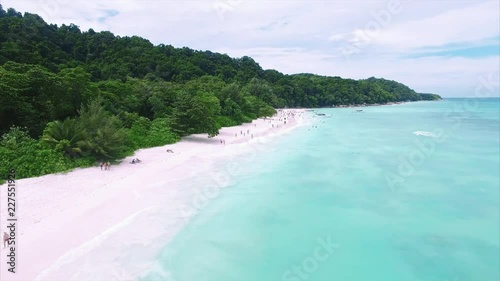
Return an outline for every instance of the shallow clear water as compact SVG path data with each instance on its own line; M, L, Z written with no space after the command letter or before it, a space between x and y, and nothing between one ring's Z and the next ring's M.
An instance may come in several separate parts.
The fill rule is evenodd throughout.
M446 101L411 103L402 105L362 108L363 112L357 112L353 109L323 109L315 111L330 114L331 118L313 118L313 123L271 140L256 155L247 153L234 160L243 167L232 176L233 184L220 190L203 205L189 223L163 250L154 268L140 280L172 280L181 281L202 280L225 281L252 280L311 280L458 281L499 280L500 230L500 172L499 99L475 100L451 99ZM219 163L221 172L228 169L228 163Z

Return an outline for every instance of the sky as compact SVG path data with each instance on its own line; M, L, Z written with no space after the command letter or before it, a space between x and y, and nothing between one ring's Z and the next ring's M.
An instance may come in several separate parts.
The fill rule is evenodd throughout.
M5 9L12 7L19 11L39 14L47 23L64 24L75 24L85 31L92 27L95 31L108 30L119 36L141 36L154 43L224 53L232 57L251 56L265 69L275 69L286 74L307 73L357 79L376 77L389 79L404 83L419 92L439 94L444 97L473 97L480 91L482 96L499 97L500 55L500 1L466 0L359 0L347 1L327 0L282 0L257 1L251 0L110 0L96 1L64 0L0 0Z

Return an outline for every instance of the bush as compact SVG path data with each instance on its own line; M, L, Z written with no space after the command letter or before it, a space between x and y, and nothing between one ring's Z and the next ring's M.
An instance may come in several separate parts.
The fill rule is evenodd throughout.
M135 121L132 125L130 130L129 131L129 146L130 146L135 149L146 147L144 143L144 139L148 136L151 125L151 121L147 118L145 117L141 117Z
M152 121L144 117L141 117L137 120L136 120L129 131L129 142L131 146L135 149L153 147L158 146L162 146L168 144L174 143L180 140L179 136L171 131L168 120L165 118L158 118Z
M73 159L66 156L62 151L46 147L40 142L30 137L25 129L14 127L4 134L0 141L0 174L6 175L10 169L16 169L16 176L18 179L30 177L34 177L52 173L64 172L77 167L84 167L92 165L95 160L91 158L85 158Z
M151 122L151 126L148 134L144 143L149 147L161 146L174 143L180 140L180 137L176 134L172 132L169 126L167 118L157 118Z
M245 120L242 122L246 123L253 122L251 121L258 118L258 116L252 113L247 113L244 117L243 119Z
M217 118L217 122L220 127L230 127L240 125L241 123L236 121L229 117L225 116L218 116Z

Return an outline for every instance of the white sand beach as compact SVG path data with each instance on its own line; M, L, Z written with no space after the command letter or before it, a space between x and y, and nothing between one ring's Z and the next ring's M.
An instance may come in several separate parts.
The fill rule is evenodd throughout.
M238 161L237 154L253 152L259 153L270 138L289 131L304 123L302 110L283 110L271 119L260 119L240 126L221 129L219 135L213 138L202 135L190 136L175 144L137 151L134 155L125 159L118 165L112 165L109 171L102 171L99 166L72 171L65 174L56 174L16 181L16 211L17 215L16 258L16 274L11 274L6 268L8 248L0 250L1 280L135 280L153 267L152 263L162 248L207 201L218 196L221 188L232 185L231 178L237 174L237 165L248 165L248 161ZM7 231L7 186L3 184L0 188L0 210L1 232ZM215 168L220 161L233 158L237 160L230 166ZM206 191L192 188L196 183L203 182L209 179ZM142 162L134 165L129 162L138 157ZM286 115L286 122L281 118ZM167 152L169 148L173 153Z

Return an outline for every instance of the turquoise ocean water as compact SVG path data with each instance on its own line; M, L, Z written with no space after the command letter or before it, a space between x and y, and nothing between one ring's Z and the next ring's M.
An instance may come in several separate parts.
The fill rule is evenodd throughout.
M312 118L312 123L270 141L251 161L245 161L245 155L239 157L243 168L231 185L225 188L202 209L190 221L163 250L157 261L156 267L140 279L145 281L158 280L187 281L201 280L214 281L348 280L399 281L500 281L500 202L499 99L449 99L444 101L411 103L395 106L367 107L358 112L351 108L315 110L332 116L328 118ZM219 163L221 170L228 163Z

